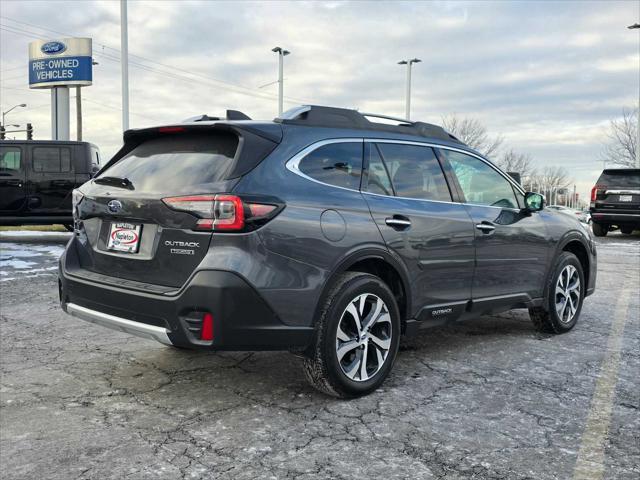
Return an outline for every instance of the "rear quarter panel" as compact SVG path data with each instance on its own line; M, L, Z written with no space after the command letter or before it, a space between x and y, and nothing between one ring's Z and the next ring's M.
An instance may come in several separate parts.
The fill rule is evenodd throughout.
M257 231L268 264L262 265L262 270L271 270L267 275L264 271L248 271L248 279L260 292L286 324L311 325L318 300L329 277L345 258L358 250L366 248L388 251L372 218L366 202L360 192L321 184L302 177L288 170L285 165L290 158L317 140L304 134L293 142L284 142L263 162L239 182L233 193L273 195L286 203L285 209L273 220Z

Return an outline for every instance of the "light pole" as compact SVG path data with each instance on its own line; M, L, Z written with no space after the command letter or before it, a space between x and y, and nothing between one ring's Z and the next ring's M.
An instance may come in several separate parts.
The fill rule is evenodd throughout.
M9 110L5 111L2 112L2 125L5 126L5 116L10 112L16 108L21 107L26 107L27 105L23 103L24 104L19 104L12 107Z
M417 58L414 58L409 60L403 60L397 63L400 65L407 65L406 80L405 113L406 120L410 119L410 114L411 92L411 76L412 64L421 62L421 60Z
M289 55L291 52L280 47L273 47L272 52L278 53L279 63L279 69L278 82L279 86L278 95L278 117L283 113L283 62L284 56Z
M638 106L636 132L636 168L640 168L640 81L639 83L638 102ZM627 27L629 29L638 29L639 35L639 46L640 44L640 23L636 23ZM639 77L640 75L640 67L639 69Z

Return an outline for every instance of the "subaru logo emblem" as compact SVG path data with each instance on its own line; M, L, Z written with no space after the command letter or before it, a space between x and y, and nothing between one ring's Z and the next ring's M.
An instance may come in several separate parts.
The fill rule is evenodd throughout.
M67 48L65 44L61 42L57 41L51 41L44 44L40 47L41 52L47 55L53 55L63 53Z
M122 208L122 204L120 201L116 200L111 200L107 205L109 211L113 213L115 213L119 212Z

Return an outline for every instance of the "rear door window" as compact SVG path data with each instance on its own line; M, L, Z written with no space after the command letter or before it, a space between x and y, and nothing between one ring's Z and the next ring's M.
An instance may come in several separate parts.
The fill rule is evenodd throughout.
M334 143L322 146L311 152L300 161L298 167L303 174L317 181L336 186L350 189L359 190L362 167L362 156L363 146L362 142L346 142L344 143Z
M4 147L0 147L0 171L9 173L14 172L19 172L22 167L22 160L21 149L17 147Z
M191 191L195 193L207 190L212 183L228 179L234 167L234 159L238 145L238 138L235 134L223 132L205 134L185 134L154 138L139 145L121 159L101 173L100 177L111 176L129 179L136 192L153 192L158 193Z
M32 151L32 168L34 172L45 173L56 173L71 172L72 168L71 161L71 150L67 147L34 147Z
M446 201L451 202L452 198L443 172L432 148L412 145L387 143L379 143L377 146L388 171L397 196L402 197L426 200Z
M368 156L368 166L366 192L390 196L394 194L390 179L388 172L377 147L375 144L368 144L367 152Z

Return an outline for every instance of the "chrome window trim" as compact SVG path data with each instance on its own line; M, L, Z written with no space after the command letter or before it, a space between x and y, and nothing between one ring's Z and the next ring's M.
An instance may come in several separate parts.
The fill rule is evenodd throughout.
M479 155L466 150L445 145L401 140L379 139L363 139L367 143L371 142L380 143L396 143L430 147L458 152L478 159L490 167L502 176L509 183L515 187L518 191L524 195L526 193L523 188L510 177L486 159Z
M394 198L415 201L467 205L493 208L503 210L520 211L519 208L502 207L487 205L464 202L448 201L443 201L405 197L390 195L383 195L334 185L319 181L310 177L302 172L299 168L300 161L308 154L323 146L336 143L383 143L402 144L443 149L454 151L476 158L489 166L502 176L508 183L515 187L517 191L523 195L526 193L523 188L495 166L481 156L466 150L435 143L401 140L374 138L363 138L348 137L344 138L339 138L325 139L314 143L306 147L287 161L285 165L288 170L302 177L315 183L348 191L388 198Z

